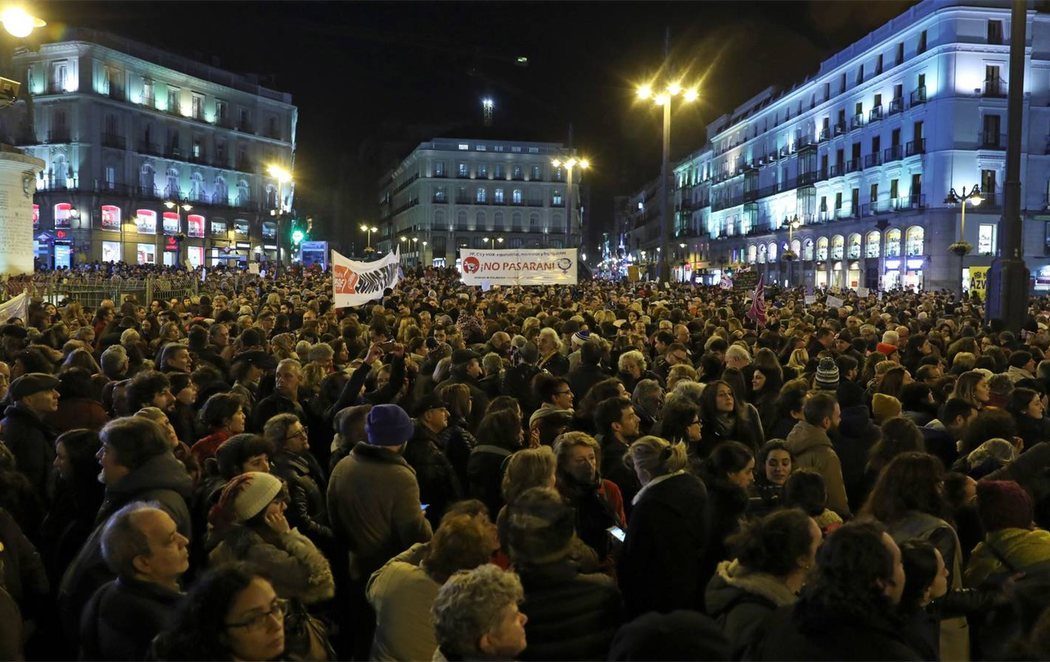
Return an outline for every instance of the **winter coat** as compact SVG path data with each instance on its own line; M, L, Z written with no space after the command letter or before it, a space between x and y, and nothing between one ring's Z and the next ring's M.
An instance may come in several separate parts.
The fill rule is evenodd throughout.
M651 611L669 612L680 609L700 609L702 605L703 578L701 572L702 553L707 543L707 492L703 483L691 474L681 472L654 479L638 493L620 556L617 575L628 615L632 617Z
M519 660L605 660L614 634L623 621L623 616L620 592L608 576L580 574L572 562L566 560L540 565L523 565L516 568L523 586L525 597L519 609L529 617L525 627L527 647L519 656Z
M867 495L865 479L865 470L870 449L881 437L881 430L872 420L867 406L861 404L855 406L843 408L841 414L841 422L833 439L833 447L840 460L842 475L849 505L852 511L859 510Z
M511 450L488 444L479 444L473 448L467 462L468 492L469 498L478 499L485 503L489 510L490 519L494 519L504 504L502 496L501 485L507 459L512 454Z
M723 478L707 477L704 482L707 489L707 544L703 556L701 593L714 572L719 563L730 558L730 554L726 541L732 535L740 530L741 523L747 512L749 501L747 491Z
M60 478L56 481L55 497L40 527L40 549L45 561L49 576L57 580L73 560L95 527L95 518L104 496L105 486L100 483L95 475L81 477L76 475L70 483Z
M54 441L56 436L49 426L37 415L20 402L6 407L0 426L4 442L14 455L18 470L28 478L41 501L46 503L48 491L48 479L55 456Z
M1027 450L1050 439L1050 418L1045 417L1038 419L1022 414L1014 417L1016 423L1018 436L1022 438L1024 442L1024 449Z
M922 657L906 643L897 626L884 616L875 615L860 620L850 615L830 612L820 605L800 601L793 605L778 608L763 622L755 644L745 657L751 660L805 661L888 660L919 661Z
M565 377L570 371L569 361L567 357L559 352L556 352L547 357L541 357L537 365L541 370L545 370L551 374L558 377Z
M437 437L420 423L416 422L414 435L408 442L403 454L405 460L414 469L419 486L420 498L424 504L428 504L427 517L435 528L449 505L462 498L462 490L451 462L441 451L437 444Z
M144 660L150 650L153 638L166 627L183 596L181 592L150 582L119 578L102 586L90 599L81 618L80 631L80 660Z
M920 428L927 452L940 458L945 467L952 467L959 457L956 441L939 419L934 419Z
M261 433L266 422L278 414L287 413L295 414L305 426L309 423L302 405L298 402L294 401L275 391L258 402L254 409L249 431Z
M59 434L72 429L84 428L98 431L109 421L109 417L105 409L99 401L85 397L73 397L71 398L61 398L57 410L45 416L44 421L54 432Z
M562 495L575 511L575 530L581 540L593 549L601 560L607 559L610 547L610 536L607 530L611 526L616 526L626 529L627 525L623 504L622 494L616 484L609 480L600 478L594 485L581 485L570 477L559 476L557 488Z
M628 445L618 439L602 437L599 441L601 445L601 475L615 483L620 488L625 506L625 511L628 515L633 508L633 501L635 496L641 488L636 473L624 464L623 459L629 447Z
M1032 529L1007 528L985 534L985 541L978 544L971 554L964 576L965 586L978 587L992 575L1002 573L1013 573L1043 563L1050 561L1050 532L1042 529ZM1005 567L996 553L992 551L992 547L1011 564L1012 568Z
M340 460L330 476L327 493L328 513L337 537L347 542L350 552L350 574L355 579L365 579L395 555L417 542L428 542L432 536L432 529L421 508L419 487L414 471L401 455L385 449L358 443L347 457Z
M438 435L436 440L438 446L451 463L461 487L467 486L469 479L467 472L467 466L472 449L477 445L476 439L466 427L466 421L450 418L448 426Z
M577 402L582 402L593 385L610 377L610 374L599 365L591 365L581 364L580 366L572 370L567 374L566 378L572 390Z
M376 629L371 651L371 660L429 660L438 646L431 608L441 586L428 575L420 565L418 559L426 545L418 544L389 561L372 575L366 587L366 596L376 614Z
M730 440L738 441L751 449L753 453L757 453L758 449L764 444L766 438L758 410L749 403L745 403L743 419L732 416L732 428L722 431L716 419L703 418L702 437L702 443L708 452L723 441Z
M961 547L954 529L948 522L936 516L917 511L911 511L902 518L887 525L888 532L898 545L909 540L924 540L933 544L940 552L949 571L949 589L962 589L962 572ZM966 619L961 617L943 619L941 623L939 646L945 660L968 660L970 652L969 647L969 631Z
M289 524L325 550L334 542L334 536L329 521L326 500L327 485L324 474L315 458L308 452L302 455L283 450L275 455L272 462L271 473L285 481L288 487L290 500L286 514Z
M523 417L527 419L538 406L531 387L532 379L541 371L535 364L523 363L507 369L504 373L501 388L501 394L513 397L518 401L522 411Z
M0 508L0 570L2 574L0 585L18 605L24 618L28 620L35 620L44 616L50 585L43 560L35 547L25 535L12 516L4 509Z
M1043 528L1050 526L1050 481L1050 477L1045 468L1050 465L1050 444L1038 444L1022 453L1018 458L1004 467L989 474L985 478L989 480L1013 480L1022 486L1032 497L1036 507L1036 521Z
M798 598L781 580L766 573L749 571L736 560L727 560L719 563L714 574L707 586L705 596L706 612L718 623L730 644L733 659L739 659L745 650L753 644L761 622L778 608L794 604Z
M193 444L190 449L191 454L199 465L203 465L205 461L216 456L217 450L221 446L232 436L228 430L222 429L210 434L200 439Z
M308 538L295 529L279 535L268 530L265 535L241 524L234 524L224 533L219 544L209 554L208 563L211 568L234 561L245 561L259 568L271 583L278 597L286 599L297 599L306 604L313 604L332 598L335 590L333 576L328 560Z
M786 438L787 445L794 458L793 469L810 468L816 470L824 478L827 495L827 506L845 518L850 513L840 460L826 431L803 420L797 422Z
M142 465L111 485L107 485L104 499L97 516L94 530L64 574L59 588L58 601L64 631L68 637L75 637L79 630L79 621L82 608L99 587L114 577L106 565L101 552L101 535L108 518L122 507L134 501L153 501L173 519L180 534L188 538L192 537L192 524L188 505L193 495L192 481L179 461L169 451L148 460Z

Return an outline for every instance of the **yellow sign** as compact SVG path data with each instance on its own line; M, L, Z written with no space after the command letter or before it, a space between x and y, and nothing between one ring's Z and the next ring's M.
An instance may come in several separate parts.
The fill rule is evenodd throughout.
M970 281L969 286L969 292L976 295L981 301L985 300L986 293L988 265L979 267L969 267L969 274Z

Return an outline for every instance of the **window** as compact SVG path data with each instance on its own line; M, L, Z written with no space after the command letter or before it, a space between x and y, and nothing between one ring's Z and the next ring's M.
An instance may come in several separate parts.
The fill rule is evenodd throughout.
M488 177L488 165L483 163L482 164L478 164L476 169L478 178L483 179Z
M884 56L880 53L877 57L877 61L876 65L875 74L878 75L883 72L884 64L883 65L884 60Z
M215 103L216 113L216 119L219 124L225 126L228 121L228 117L229 111L227 102L222 100L217 99Z
M457 177L461 178L465 178L469 176L469 168L467 163L463 162L457 162Z
M496 188L494 192L494 202L497 204L504 204L504 188Z
M517 165L512 167L512 179L517 180L523 180L524 176L522 167Z
M1003 44L1003 22L1000 20L988 20L987 25L987 40L989 44Z
M901 231L898 229L893 229L888 231L886 237L886 246L885 255L887 258L900 257L900 253Z
M155 244L139 243L137 245L137 264L156 264L156 248Z
M535 181L541 181L542 179L541 167L537 165L533 165L531 168L530 180Z
M514 189L512 192L512 204L518 205L522 204L522 189Z
M842 235L837 235L832 238L830 257L834 260L839 260L843 259L844 249L844 239Z
M494 167L494 178L500 180L505 179L506 175L505 174L505 168L503 164L496 164Z
M205 99L203 95L196 93L192 93L191 102L191 114L194 119L203 120L204 108L204 103Z
M842 208L843 196L841 190L840 192L836 192L835 197L835 208L836 212Z
M881 238L879 231L872 231L867 234L865 246L865 258L879 258Z
M551 203L552 206L564 206L564 201L562 195L562 193L556 189L552 192Z
M816 260L821 261L826 261L828 258L828 238L822 237L817 240L816 253Z
M433 172L435 177L445 177L445 161L435 161L433 165Z
M803 260L810 261L814 260L814 243L812 238L806 238L803 244L803 248L802 253Z
M908 257L919 256L923 255L924 228L920 226L913 226L907 230L905 250Z
M170 86L168 88L168 108L169 112L178 113L181 109L181 89Z
M864 64L862 63L858 66L856 82L859 84L863 82L864 78Z
M846 88L846 73L844 72L840 74L839 92L841 93L845 92Z
M977 252L980 255L990 255L994 254L995 250L996 228L996 224L980 224L978 233Z
M487 195L485 187L479 187L476 191L476 195L475 199L477 203L486 203L486 195Z
M902 64L904 60L904 42L899 42L896 47L896 51L895 64L898 65Z
M55 93L67 91L69 65L67 61L58 61L51 64L51 78L49 82L49 92Z
M870 202L873 206L877 203L878 199L878 184L873 182L870 186Z
M852 260L861 258L861 238L860 234L853 234L849 236L847 243L847 257Z
M916 173L912 175L911 188L911 205L920 205L922 202L922 173Z
M923 30L920 34L917 49L917 53L924 53L927 49L927 31Z
M890 179L890 198L895 201L899 196L899 179Z

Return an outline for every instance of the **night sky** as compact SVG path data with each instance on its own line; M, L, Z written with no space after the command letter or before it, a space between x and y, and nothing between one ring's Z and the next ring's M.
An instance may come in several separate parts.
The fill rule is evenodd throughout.
M574 145L594 163L589 179L593 232L612 222L613 196L629 194L659 173L661 128L658 109L634 102L634 86L661 69L667 32L670 28L670 61L687 81L700 82L700 102L674 112L671 158L679 158L703 145L705 124L772 84L790 84L815 71L823 60L914 4L911 0L844 1L547 3L386 2L37 2L34 7L56 37L65 24L102 29L205 61L217 56L225 69L262 74L268 86L291 93L299 111L296 171L297 209L316 217L318 233L345 246L360 220L375 218L377 178L419 142L436 136L509 138L567 142L571 131ZM481 128L481 96L495 98L495 125L487 132ZM514 63L519 55L529 58L526 69Z

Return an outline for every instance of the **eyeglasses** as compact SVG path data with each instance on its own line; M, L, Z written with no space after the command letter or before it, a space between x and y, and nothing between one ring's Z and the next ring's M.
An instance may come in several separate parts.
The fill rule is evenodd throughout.
M288 436L286 436L285 440L292 440L298 438L308 438L308 428L304 425L299 431Z
M571 395L573 391L569 390L564 390L566 391L559 391L555 392L555 395L564 395L568 394Z
M288 610L288 601L284 599L276 599L272 603L268 611L256 614L243 621L235 623L225 623L226 627L231 628L245 628L251 630L258 630L262 629L266 626L268 618L272 617L279 623L283 623L284 618Z

